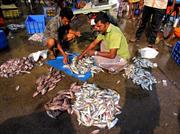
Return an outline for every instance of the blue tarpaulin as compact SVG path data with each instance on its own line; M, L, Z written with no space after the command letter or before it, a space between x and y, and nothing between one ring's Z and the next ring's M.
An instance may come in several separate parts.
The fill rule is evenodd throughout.
M47 64L57 69L58 70L65 72L65 73L78 79L81 81L87 81L90 77L91 79L92 75L90 71L86 73L83 75L79 75L72 72L69 68L65 68L64 65L63 60L63 56L58 56L56 59L50 60L47 62ZM77 54L69 54L69 62L70 64L74 56L77 56Z

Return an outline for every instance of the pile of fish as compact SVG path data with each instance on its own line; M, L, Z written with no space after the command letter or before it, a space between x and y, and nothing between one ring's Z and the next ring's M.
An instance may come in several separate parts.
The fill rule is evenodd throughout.
M108 127L110 130L116 124L118 120L115 116L116 115L121 113L119 103L120 97L118 93L117 92L110 89L105 89L99 88L94 84L90 84L84 83L79 91L75 93L76 100L73 105L72 108L76 115L77 115L77 119L80 125L81 124L82 124L86 126L96 126L102 128Z
M139 85L144 89L148 90L152 90L152 88L153 84L157 83L156 79L154 78L150 72L144 69L145 68L156 67L157 65L152 63L151 61L144 59L138 59L134 58L133 60L134 64L132 64L126 67L125 70L125 75L127 76L128 80L129 78L132 79L133 83Z
M132 60L133 60L133 63L136 67L141 68L150 68L157 67L157 64L156 63L152 63L151 61L147 59L139 58L134 57Z
M10 24L6 26L8 27L8 29L12 31L16 31L20 29L22 29L26 26L23 24Z
M43 38L43 33L37 33L33 34L31 37L30 36L28 40L37 41L38 42L42 42Z
M35 61L30 57L22 57L24 58L19 58L11 59L7 61L0 66L0 77L7 77L5 78L14 77L14 76L19 74L22 73L30 73L29 70L30 70L34 67L35 63Z
M82 124L86 126L96 126L102 128L108 127L110 130L116 124L118 120L115 116L121 113L119 103L120 97L118 93L117 92L110 89L105 89L99 88L94 84L89 84L85 83L81 86L80 86L75 83L73 83L70 87L70 89L63 91L59 91L56 96L51 100L44 106L48 115L53 118L55 118L61 114L62 112L66 111L70 114L76 113L75 114L77 115L77 119L80 125L81 124Z
M48 75L43 75L36 80L36 84L39 86L37 86L37 90L38 91L34 92L33 97L37 96L39 94L43 95L48 92L54 89L59 81L61 81L62 77L61 73L60 72L60 71L53 70L53 68L50 68L50 71Z
M92 75L95 73L97 73L104 70L101 70L103 69L94 65L94 59L91 57L85 57L82 59L77 61L77 56L76 56L72 59L72 63L71 64L67 66L66 64L65 67L69 67L72 72L76 74L83 75L90 71L91 71Z
M55 118L61 114L62 112L66 111L70 114L74 113L73 112L71 106L71 99L75 98L74 97L74 93L80 90L81 86L76 85L76 83L72 83L74 84L71 84L70 89L66 90L62 90L57 93L57 95L44 106L48 115L53 118Z

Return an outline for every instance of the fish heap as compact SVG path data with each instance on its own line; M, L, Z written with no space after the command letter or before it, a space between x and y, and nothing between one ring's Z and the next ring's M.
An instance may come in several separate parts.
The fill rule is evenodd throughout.
M139 68L150 68L157 67L157 64L156 63L152 63L151 61L147 59L139 58L134 57L133 59L132 59L135 66Z
M154 78L150 72L144 69L145 68L156 67L157 65L152 63L151 61L144 59L139 59L133 58L133 63L135 64L132 64L125 68L125 75L126 75L128 79L132 79L133 83L141 86L143 88L141 89L152 90L152 88L153 84L157 83L156 79Z
M43 38L43 33L37 33L33 34L31 37L30 36L28 40L37 41L38 42L42 42Z
M70 69L73 73L83 75L90 71L91 71L92 75L94 75L94 73L99 73L97 72L103 71L102 68L98 67L94 65L94 59L91 57L85 57L82 59L77 61L77 56L75 56L72 60L72 62L69 66Z
M72 108L76 115L77 115L77 119L80 125L81 124L82 124L86 126L96 126L102 128L108 127L110 130L116 124L118 120L115 116L116 115L121 113L119 103L120 97L118 93L117 92L110 89L102 89L98 88L95 84L90 84L84 83L80 91L75 93L76 100L73 105Z
M81 86L79 86L75 83L73 83L72 85L71 83L70 89L66 90L62 90L57 93L57 94L54 98L44 105L45 108L48 115L53 118L57 118L61 113L66 111L70 114L74 113L73 112L71 106L71 99L75 98L74 97L74 93L80 90Z
M61 71L52 71L52 68L50 68L50 73L47 75L43 75L36 80L36 84L39 86L37 86L37 90L38 91L34 92L33 97L37 96L39 94L43 95L48 92L54 89L59 81L61 81L62 77L61 73L59 72Z
M26 26L23 24L10 24L6 26L8 27L8 29L12 31L16 31L20 29L22 29Z
M7 61L0 66L0 77L7 77L5 78L14 77L14 76L19 74L22 73L28 73L28 74L30 73L29 70L32 70L33 66L34 68L35 62L31 57L22 57L24 58L19 58L11 59Z

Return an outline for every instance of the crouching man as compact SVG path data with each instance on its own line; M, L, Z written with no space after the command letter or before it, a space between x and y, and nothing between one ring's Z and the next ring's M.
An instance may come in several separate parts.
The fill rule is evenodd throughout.
M67 51L69 47L69 41L73 39L77 36L80 36L80 32L73 31L70 27L70 23L72 18L73 18L73 14L72 9L64 7L60 12L60 14L52 18L48 23L45 30L44 35L44 39L45 43L47 46L49 50L50 57L51 59L56 57L58 53L62 54L64 58L63 60L64 64L67 64L68 62L68 57L67 53L64 52Z
M117 73L122 70L127 63L127 61L130 57L129 51L128 49L128 45L125 37L121 31L120 28L110 23L108 15L105 13L101 12L96 16L95 21L95 26L96 30L100 32L100 33L97 37L78 57L78 59L82 59L84 55L88 54L90 56L94 56L95 61L97 66L99 66L110 71L112 73ZM97 45L100 45L100 51L96 51L94 50Z

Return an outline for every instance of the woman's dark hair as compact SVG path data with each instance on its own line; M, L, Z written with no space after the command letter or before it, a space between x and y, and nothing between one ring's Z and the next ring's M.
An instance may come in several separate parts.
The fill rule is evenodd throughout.
M98 23L96 22L100 21L105 24L107 22L109 22L109 18L107 14L103 12L99 12L101 13L98 13L95 19L95 23Z
M67 7L65 7L61 9L59 16L63 17L61 18L65 17L69 20L71 20L73 17L73 13L71 9Z

